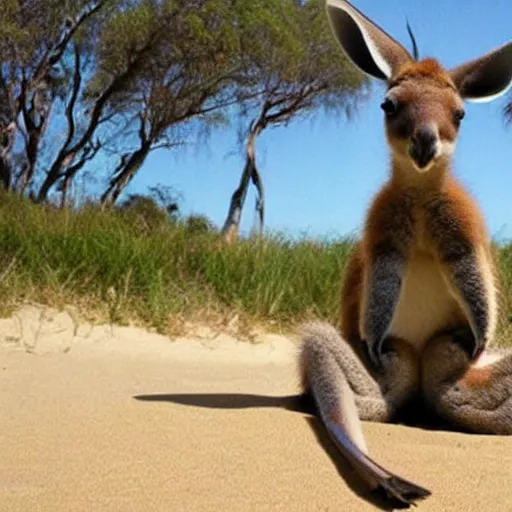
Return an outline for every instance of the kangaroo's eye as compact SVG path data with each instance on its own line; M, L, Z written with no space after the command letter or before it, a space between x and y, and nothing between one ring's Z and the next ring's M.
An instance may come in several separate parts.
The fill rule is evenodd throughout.
M387 117L393 117L397 113L399 109L399 105L397 101L395 99L391 98L386 98L382 104L380 106L385 113Z
M465 116L465 111L461 109L460 110L456 110L453 115L454 119L454 122L457 126L460 125L460 124L462 120Z

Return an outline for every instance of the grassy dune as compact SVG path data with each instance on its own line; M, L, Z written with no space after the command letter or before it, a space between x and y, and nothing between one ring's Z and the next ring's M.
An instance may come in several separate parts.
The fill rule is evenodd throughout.
M269 325L288 327L309 318L323 318L336 323L339 305L340 280L351 245L350 240L324 241L305 239L294 241L279 235L243 240L232 246L225 245L218 234L191 222L173 222L160 213L135 209L104 212L92 204L77 210L60 211L50 207L42 207L4 193L0 198L0 295L3 314L8 314L19 302L32 301L59 307L73 303L83 315L120 323L131 321L171 334L186 319L228 321L236 315L248 322L259 322ZM512 291L512 245L499 249L504 286L503 295L507 300ZM508 337L508 321L501 326L502 337Z

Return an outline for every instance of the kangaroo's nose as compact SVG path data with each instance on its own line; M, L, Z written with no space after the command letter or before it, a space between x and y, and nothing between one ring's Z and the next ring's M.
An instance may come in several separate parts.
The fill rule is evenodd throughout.
M436 149L438 136L433 129L429 127L419 127L415 132L411 139L410 154L411 158L415 161L419 168L424 168L429 164L436 155L437 147Z

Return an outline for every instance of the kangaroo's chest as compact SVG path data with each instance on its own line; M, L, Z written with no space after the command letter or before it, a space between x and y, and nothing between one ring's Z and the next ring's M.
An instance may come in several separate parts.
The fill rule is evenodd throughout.
M408 342L420 352L424 345L437 331L456 325L463 315L448 282L443 275L441 267L428 253L419 253L409 260L402 282L401 290L390 328L389 334L400 338Z

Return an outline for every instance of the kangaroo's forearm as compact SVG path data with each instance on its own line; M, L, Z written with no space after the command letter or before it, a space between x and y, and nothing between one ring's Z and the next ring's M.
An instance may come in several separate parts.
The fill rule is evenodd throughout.
M446 265L450 280L458 295L462 306L466 313L475 339L475 348L472 356L479 354L492 337L492 311L491 311L493 288L492 283L486 282L485 276L481 265L478 260L477 255L473 253L470 253L452 261Z
M465 213L469 206L460 203L460 199L449 199L433 201L429 206L428 213L428 227L446 277L466 317L474 337L474 347L470 355L475 358L494 337L497 312L496 293L493 275L493 264L487 248L488 241L485 235L480 217L476 214L471 217L471 223Z
M380 253L374 259L368 271L366 293L363 315L362 335L368 344L370 355L374 362L378 362L384 340L388 332L399 297L400 293L403 273L406 261L399 251L392 249Z

